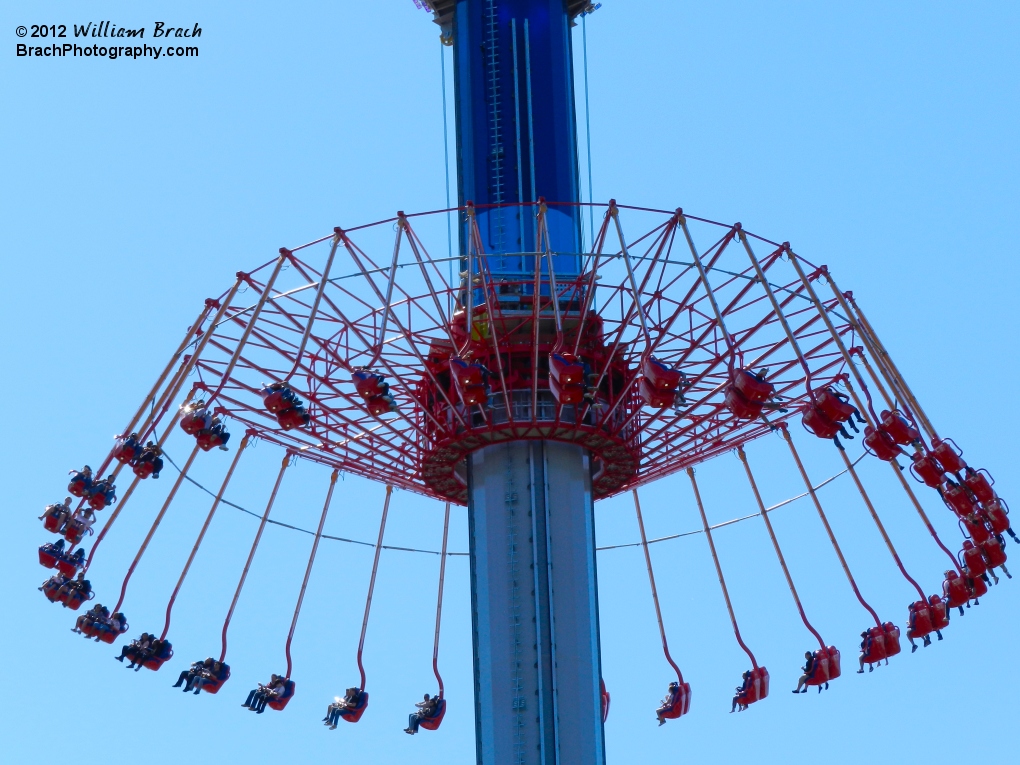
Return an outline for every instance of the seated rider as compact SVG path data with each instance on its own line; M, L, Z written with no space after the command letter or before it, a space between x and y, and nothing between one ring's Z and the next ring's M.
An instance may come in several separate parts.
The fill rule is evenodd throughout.
M751 671L745 671L742 675L742 684L734 689L736 692L732 700L731 709L731 714L739 707L740 711L744 711L748 705L743 702L752 683L751 675Z
M323 724L329 727L330 731L336 729L338 721L342 713L347 710L356 708L361 699L361 690L356 687L346 689L344 697L334 697L334 701L327 707L327 713L323 720Z
M806 664L801 668L803 673L798 680L797 688L792 691L794 693L807 693L807 683L811 678L815 669L815 662L814 655L810 650L805 653Z
M62 504L53 504L49 505L44 509L44 513L38 517L38 521L51 517L56 518L56 532L60 533L63 529L67 521L72 515L71 505L72 501L72 497L66 497Z
M106 501L106 505L113 504L116 499L115 494L116 488L112 481L112 477L109 477L98 480L92 487L89 493L90 497L101 494L105 496Z
M82 600L87 600L91 594L92 590L90 582L84 578L84 572L80 572L74 580L68 579L64 585L57 591L58 598L67 598L76 593L80 596Z
M77 634L83 634L85 628L104 621L109 615L108 609L100 604L96 604L84 614L80 616L76 619L75 627L70 630Z
M153 479L158 479L160 473L164 464L161 457L162 453L161 447L154 442L148 441L137 460L138 463L151 463L153 467L152 473L150 474Z
M125 658L130 659L130 664L126 667L130 669L134 668L137 671L144 663L145 655L150 653L155 637L148 633L143 632L139 638L122 647L122 651L120 656L114 658L123 663Z
M53 543L48 543L43 545L40 549L50 553L50 554L59 559L64 557L65 540L62 538Z
M439 699L438 695L430 697L429 693L425 693L422 701L415 704L417 711L409 715L409 723L404 732L412 735L417 734L421 721L434 717L438 713Z
M70 578L61 573L57 573L44 582L38 589L43 592L53 600L54 593L59 593L71 580Z
M219 661L208 658L203 667L194 678L191 682L195 695L198 695L203 688L207 685L213 685L220 684L228 679L229 675L229 666Z
M865 657L867 656L871 649L873 641L869 631L866 630L860 634L862 639L860 646L859 667L858 674L864 674L864 669ZM873 663L869 662L869 672L873 670ZM878 663L881 667L881 662Z
M199 677L203 669L207 667L211 667L213 659L207 658L206 660L192 663L188 669L181 672L179 677L176 682L172 687L177 688L184 684L183 692L191 692L195 679Z
M88 532L95 523L95 514L91 507L86 507L75 511L71 519L72 523L79 525L83 534Z
M659 708L655 712L660 726L666 723L664 715L670 712L676 703L680 689L679 683L675 681L669 684L667 696L662 701Z
M230 438L230 434L226 429L218 415L213 417L210 425L207 430L210 436L214 436L218 446L221 450L227 451L226 445Z
M263 713L267 702L280 696L283 692L286 685L286 678L272 674L270 683L265 686L260 683L256 689L252 690L243 706L259 714Z

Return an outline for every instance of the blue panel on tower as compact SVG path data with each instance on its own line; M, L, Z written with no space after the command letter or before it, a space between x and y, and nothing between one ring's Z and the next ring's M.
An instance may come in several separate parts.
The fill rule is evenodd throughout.
M540 199L571 204L579 202L570 23L564 0L461 0L457 3L454 24L459 189L460 203L473 202L478 208L477 220L489 269L494 274L524 274L533 270L533 259L497 255L535 251L535 204L490 209L487 205L516 205ZM580 273L580 210L576 207L553 207L549 211L550 250L560 254L553 260L557 276L571 277ZM461 253L467 253L467 226L461 225Z

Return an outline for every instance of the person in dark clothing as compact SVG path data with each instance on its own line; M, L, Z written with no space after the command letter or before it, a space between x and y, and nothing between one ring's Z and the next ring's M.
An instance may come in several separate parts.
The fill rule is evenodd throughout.
M742 702L751 683L751 671L745 671L742 675L742 685L735 688L736 693L732 700L731 709L732 714L739 706L741 711L747 708L747 704L742 703Z
M196 678L205 666L207 661L211 667L212 659L207 660L193 663L190 665L189 669L181 672L179 678L172 687L177 688L184 685L183 692L188 692L192 691L192 686Z
M429 693L425 693L423 701L415 704L417 711L409 715L409 726L403 732L413 735L417 733L422 720L428 719L435 716L438 710L439 699L438 696L430 697Z
M670 712L676 703L680 692L680 686L678 682L674 681L669 684L667 696L665 697L656 711L656 715L659 726L664 725L666 719L664 715Z
M798 681L797 687L791 692L796 693L802 693L807 692L807 683L811 678L813 674L815 666L815 660L812 651L805 652L806 663L802 669L802 674Z
M258 684L258 687L250 692L246 701L242 706L246 707L250 710L259 714L263 713L267 702L272 699L277 697L282 693L286 682L284 678L272 673L270 684L266 685Z
M344 697L335 697L333 702L327 708L327 712L326 716L323 720L324 725L328 726L330 730L336 729L340 716L344 710L356 708L361 700L362 690L356 687L346 689Z

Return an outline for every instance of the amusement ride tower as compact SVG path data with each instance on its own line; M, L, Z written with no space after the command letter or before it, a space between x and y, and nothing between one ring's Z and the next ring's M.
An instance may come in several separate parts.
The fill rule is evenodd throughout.
M569 0L415 0L432 12L454 54L459 201L455 208L340 228L237 275L231 288L207 301L165 368L98 468L75 471L69 489L82 503L47 506L43 525L72 544L40 546L40 563L60 571L41 588L48 599L76 610L95 595L84 575L131 497L160 471L170 435L193 437L190 451L125 576L113 611L96 605L77 620L75 631L111 644L129 629L123 611L130 581L196 458L243 434L169 601L162 633L147 633L123 650L142 666L156 670L172 658L171 611L237 465L254 439L283 448L284 457L222 627L220 659L194 671L199 690L216 693L231 676L226 660L230 622L289 464L297 457L333 470L285 647L286 671L247 702L281 711L295 694L290 646L340 470L387 485L357 656L359 679L336 710L337 718L356 723L369 707L363 650L393 487L414 491L446 504L433 661L439 692L418 722L426 730L438 730L447 709L438 657L450 506L468 507L476 745L479 765L597 765L606 761L603 730L610 698L602 681L593 504L632 489L664 654L677 678L657 713L660 723L689 714L692 693L667 645L636 488L686 470L737 641L750 661L735 703L745 708L768 697L769 677L741 636L693 467L735 450L759 516L806 630L817 643L802 681L820 689L841 676L840 654L810 621L762 497L743 445L772 433L802 480L866 622L860 669L900 653L900 627L881 619L859 588L788 427L796 421L834 453L859 494L866 522L874 522L906 589L919 597L909 608L906 637L926 641L949 625L948 613L987 593L987 576L1004 564L1008 509L985 472L971 469L953 443L939 435L851 293L841 291L826 266L815 266L784 244L682 211L580 201L570 25L592 6ZM938 595L909 575L856 467L867 456L888 463L907 505L951 564ZM937 534L917 487L952 514L967 538L957 556ZM458 218L459 254L435 258L428 249L449 214ZM86 558L81 548L97 513L112 507ZM583 244L582 215L597 209L602 223ZM850 456L848 428L860 432L864 454ZM134 474L119 500L115 481Z
M586 4L559 0L468 0L435 5L436 17L453 46L459 206L473 205L475 212L460 228L460 249L466 281L479 269L482 288L471 292L483 296L484 282L516 285L496 297L506 301L506 318L517 317L523 352L500 372L519 381L508 391L515 421L530 421L531 436L484 446L467 456L467 484L470 537L477 749L480 763L604 763L601 678L591 454L584 445L549 438L559 418L553 392L544 389L533 397L531 344L544 362L556 345L556 323L594 322L595 316L581 317L585 291L566 295L555 307L559 317L534 317L530 306L518 298L553 294L556 279L570 285L582 274L581 217L570 26ZM472 224L487 255L476 265L470 260ZM542 198L564 203L535 216L531 204ZM497 368L486 349L481 351L486 368ZM544 265L535 263L543 249L553 254ZM536 264L543 274L535 282Z

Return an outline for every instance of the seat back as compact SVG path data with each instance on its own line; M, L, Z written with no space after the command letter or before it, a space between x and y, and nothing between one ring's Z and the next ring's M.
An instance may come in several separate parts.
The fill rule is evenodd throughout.
M815 404L828 419L836 423L846 422L852 417L856 410L855 408L841 399L829 388L825 388L815 396Z
M959 472L965 469L966 464L958 450L954 449L955 445L951 440L947 439L933 441L933 445L932 454L936 459L944 470L951 473Z
M675 393L683 380L683 373L679 370L671 368L651 355L642 360L641 370L645 378L647 378L652 386L659 390Z
M446 711L446 699L439 699L435 713L431 716L420 721L420 727L432 731L437 730L441 724Z
M369 699L369 694L363 690L359 696L358 703L352 708L341 710L340 717L346 721L352 723L356 723L360 720L367 708Z
M267 705L271 708L277 711L282 711L293 697L295 689L295 682L292 680L286 680L284 686L282 694L278 697L269 701Z
M802 425L810 432L820 438L825 439L831 439L840 433L841 426L829 418L820 407L814 405L810 405L804 409L802 420Z
M732 385L751 403L764 403L774 395L775 389L771 383L761 380L755 375L744 369L736 369L733 374Z
M650 379L646 377L642 377L639 386L640 394L645 404L654 408L660 409L672 406L676 397L676 392L673 390L655 386Z
M733 415L739 419L753 420L758 418L762 412L762 402L751 402L735 385L729 385L724 400L724 405Z
M584 384L584 365L571 353L550 353L549 361L550 376L562 386Z
M938 462L929 454L915 453L911 455L912 462L911 471L918 479L926 485L932 488L936 488L945 482L945 474Z

